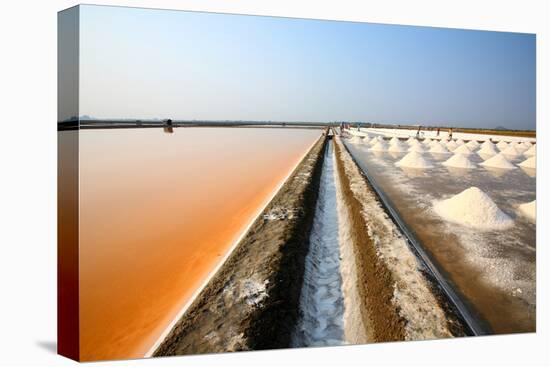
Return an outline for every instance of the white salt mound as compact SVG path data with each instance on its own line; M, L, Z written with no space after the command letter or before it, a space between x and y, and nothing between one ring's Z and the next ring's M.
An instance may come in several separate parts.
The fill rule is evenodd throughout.
M494 148L495 147L494 143L491 142L493 141L488 140L486 141L481 144L481 148L490 147Z
M527 148L529 148L533 146L533 144L531 142L527 141L526 141L522 143L524 147L525 146Z
M471 151L469 147L465 145L461 145L452 151L455 153L458 153L462 154L467 155L471 154Z
M371 147L371 150L376 151L387 151L387 147L385 143L378 141L376 144Z
M536 156L533 156L531 157L520 163L519 162L519 166L526 168L529 168L536 169Z
M456 139L456 144L459 145L464 145L464 141L462 139L458 139L457 141Z
M479 164L488 167L490 167L502 169L514 169L515 167L514 165L510 163L502 153L500 153Z
M408 150L407 147L400 143L396 143L394 144L390 144L389 148L388 149L389 152L404 152Z
M480 144L476 141L474 140L472 140L465 145L467 146L472 150L474 150L478 148Z
M442 163L444 165L449 167L453 167L471 169L476 167L475 163L471 162L465 155L457 153L458 154L455 154L450 158L446 161Z
M537 220L536 219L536 200L532 200L534 201L530 202L519 205L518 209L519 209L520 213L524 215L533 221Z
M485 145L484 147L483 144L481 148L478 152L478 154L488 155L492 156L497 154L497 152L493 144L489 145Z
M501 141L496 145L498 149L502 151L503 150L507 149L509 145L505 141Z
M528 151L523 152L523 155L528 156L535 156L536 154L536 148L537 147L533 146L532 147L527 150Z
M409 151L411 152L415 152L422 153L426 151L426 149L420 144L416 145L412 145L409 147Z
M446 146L448 150L452 151L458 147L458 144L455 142L451 140L446 143Z
M445 147L438 143L439 144L434 144L429 151L433 153L449 153L449 150Z
M350 139L350 143L357 144L358 144L362 143L362 139L359 136L355 135Z
M501 151L502 154L506 154L505 155L514 157L520 155L521 153L517 150L515 146L512 145L505 149L506 150Z
M490 197L477 187L471 187L449 199L436 202L434 205L434 211L443 218L449 221L482 230L491 230L508 228L514 223L510 217L500 210Z
M412 151L406 155L399 161L394 164L399 167L404 167L422 169L430 168L432 167L426 159L418 152Z
M389 140L390 144L393 144L400 143L399 139L397 137L393 137L390 141Z

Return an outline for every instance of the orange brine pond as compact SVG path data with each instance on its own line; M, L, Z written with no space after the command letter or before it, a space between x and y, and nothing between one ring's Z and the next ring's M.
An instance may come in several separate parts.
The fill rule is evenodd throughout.
M160 129L113 129L80 131L80 345L82 360L110 359L143 357L175 319L179 312L267 203L278 188L321 134L321 130L270 128L176 128L172 134Z

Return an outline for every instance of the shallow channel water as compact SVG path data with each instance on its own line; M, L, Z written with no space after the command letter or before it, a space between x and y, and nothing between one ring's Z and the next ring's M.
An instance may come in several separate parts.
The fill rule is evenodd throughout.
M333 144L329 142L325 154L318 200L316 205L313 226L310 238L310 246L306 259L304 279L300 302L301 314L293 340L293 346L298 347L316 346L339 345L344 343L344 305L342 287L339 235L339 221L337 209L334 162L333 157Z

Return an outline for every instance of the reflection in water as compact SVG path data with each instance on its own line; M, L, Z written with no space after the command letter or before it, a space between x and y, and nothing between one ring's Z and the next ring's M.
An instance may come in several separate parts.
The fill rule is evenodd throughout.
M449 166L445 166L445 167L451 176L459 177L463 177L469 174L471 174L471 169L466 168L454 167Z
M496 178L500 178L505 175L510 171L512 170L508 169L505 169L487 166L481 166L486 170L490 173L490 174Z
M83 360L142 357L152 345L250 222L320 134L318 130L261 128L182 128L169 136L156 129L130 129L84 130L80 132L80 246L81 356Z
M169 126L165 126L164 128L163 126L163 131L166 133L172 133L174 132L173 127Z

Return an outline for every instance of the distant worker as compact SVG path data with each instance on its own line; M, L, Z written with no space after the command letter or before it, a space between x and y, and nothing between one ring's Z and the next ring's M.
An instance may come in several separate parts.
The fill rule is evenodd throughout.
M417 140L420 136L421 126L419 126L417 131L416 134L416 135Z
M440 132L440 128L437 128L437 135L439 138Z
M453 134L452 128L449 128L448 135L448 139L451 140L452 140L452 132Z

